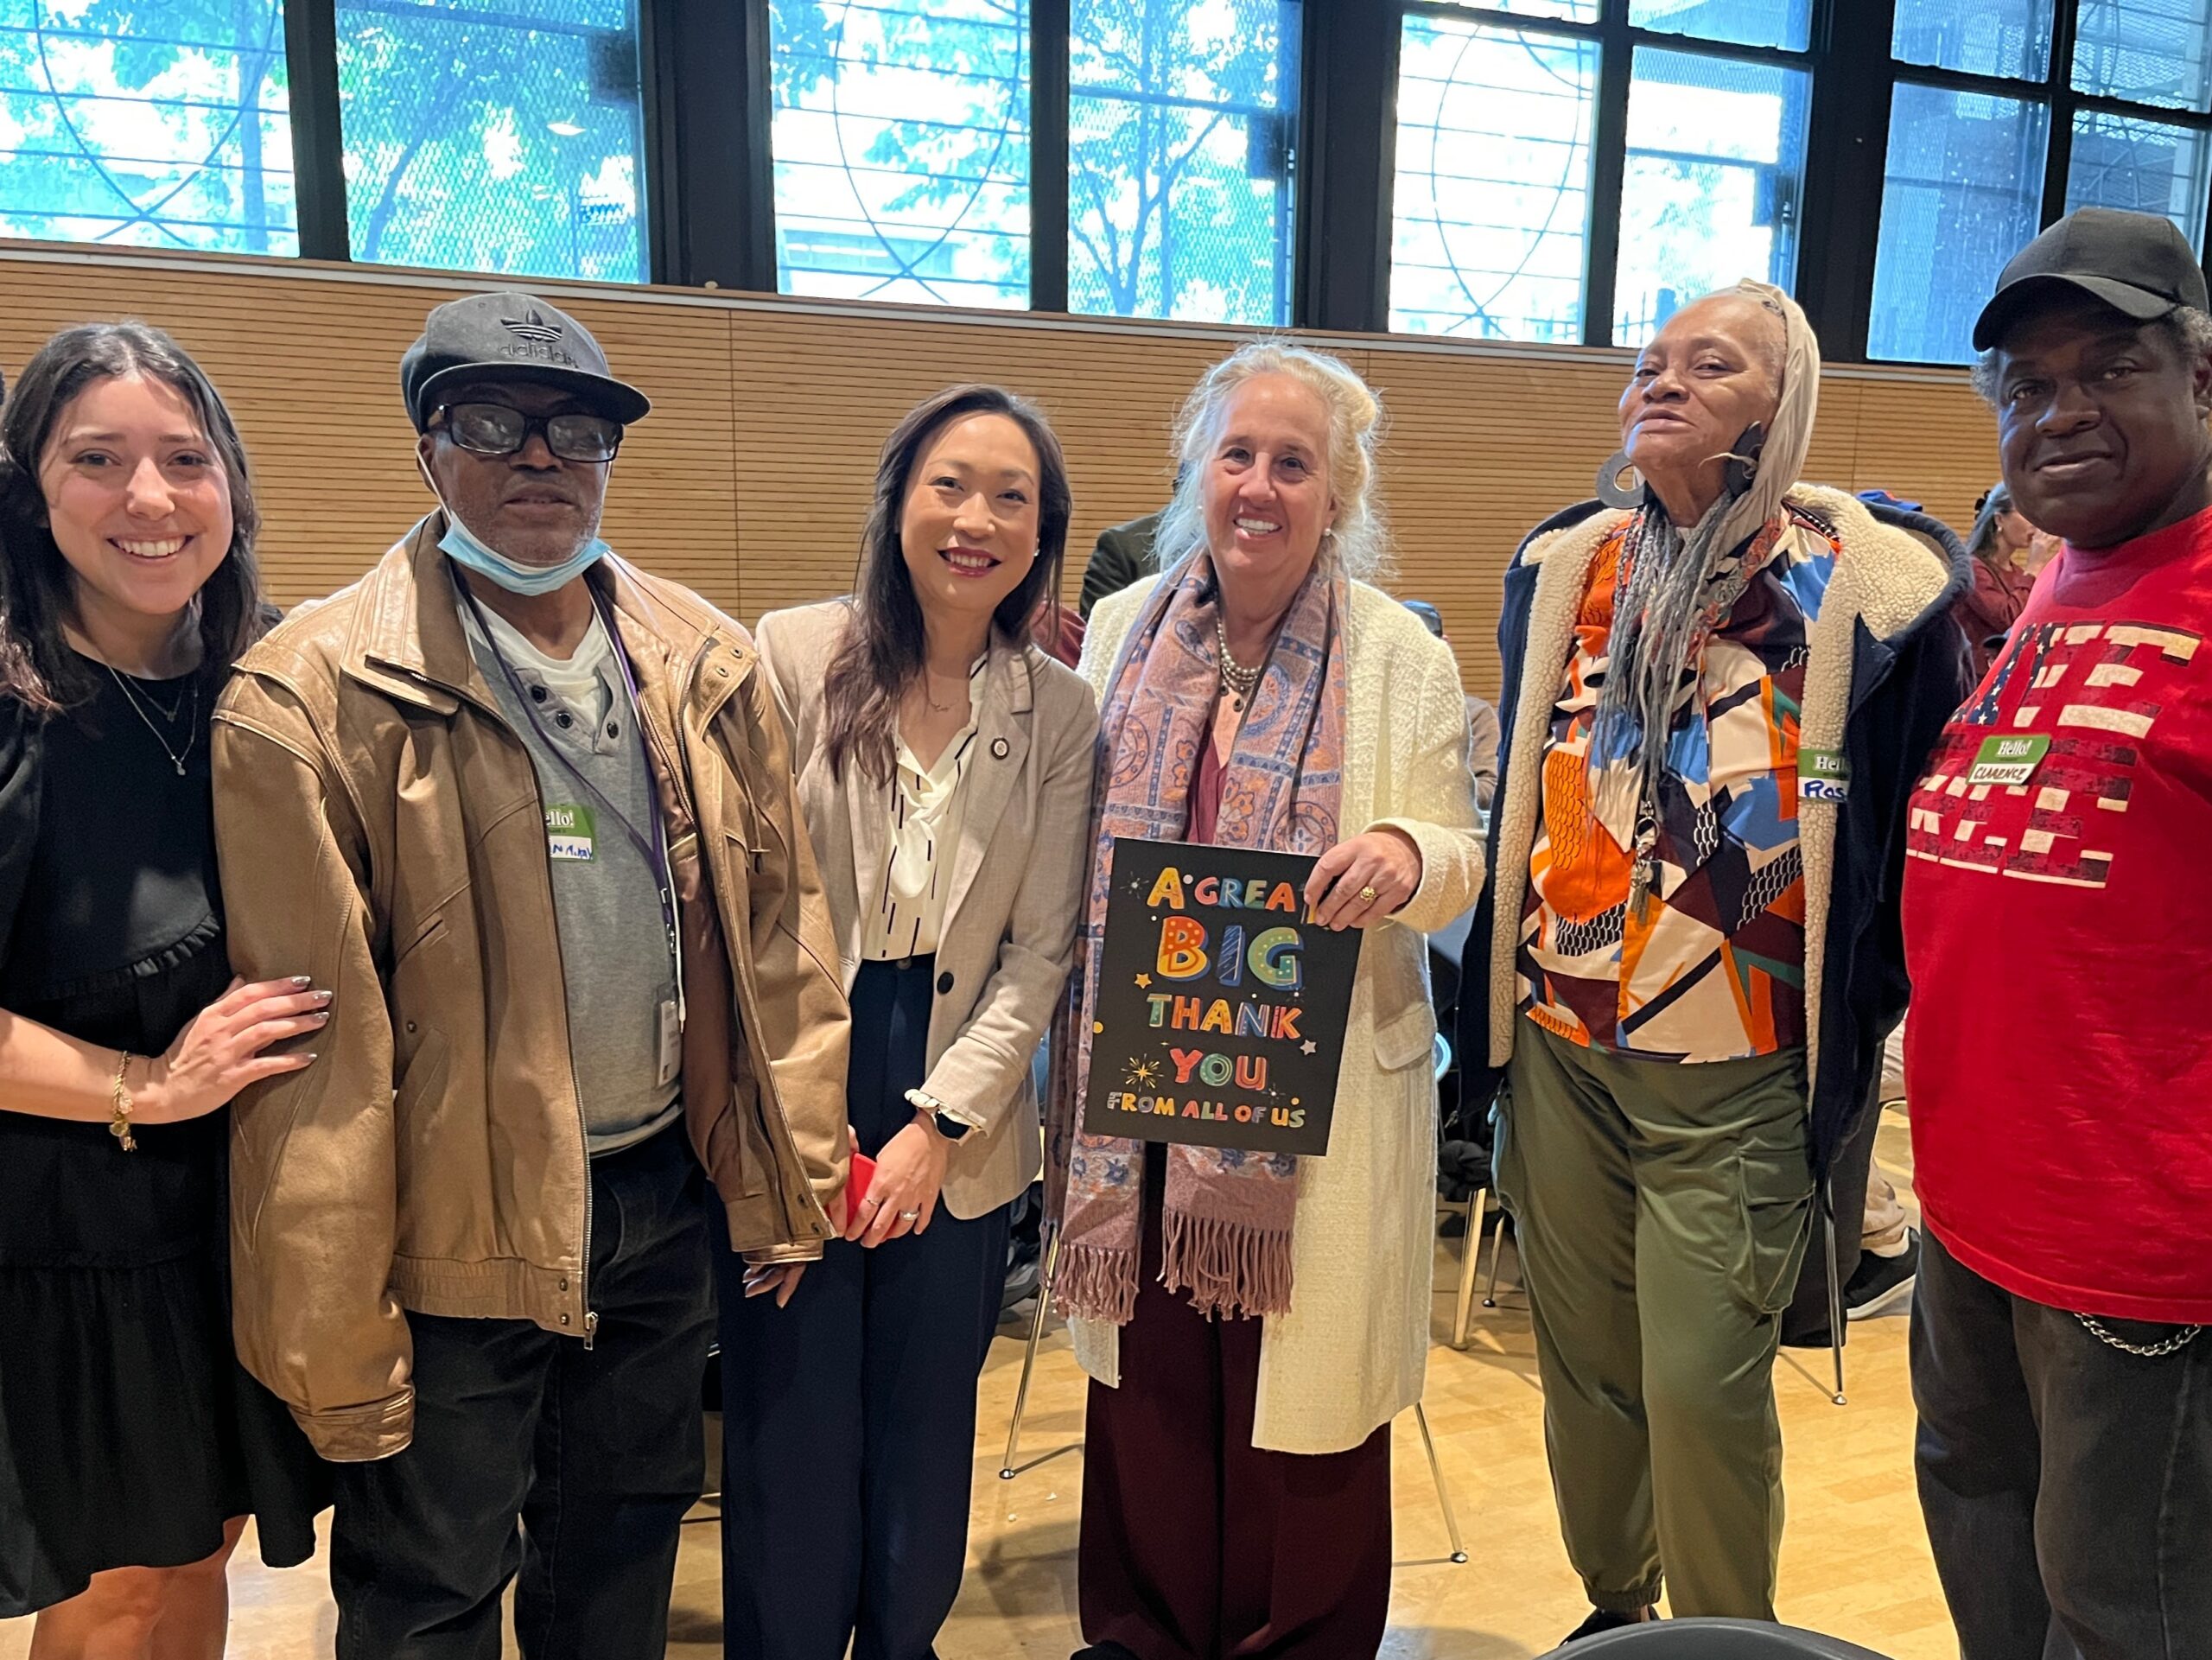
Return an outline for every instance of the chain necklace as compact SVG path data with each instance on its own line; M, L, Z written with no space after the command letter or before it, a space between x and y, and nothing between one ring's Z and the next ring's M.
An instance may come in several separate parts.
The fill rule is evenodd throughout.
M141 705L141 696L172 725L182 712L186 700L181 696L175 709L166 710L149 695L134 691L130 683L111 665L104 665L133 709L171 761L178 777L186 774L186 760L196 742L197 710L199 690L198 677L194 677L188 696L192 706L192 724L182 751L172 749L161 729Z
M1234 708L1241 712L1252 696L1262 672L1262 667L1243 665L1235 658L1230 646L1221 613L1217 608L1216 620L1219 661L1218 669L1221 680L1232 694Z

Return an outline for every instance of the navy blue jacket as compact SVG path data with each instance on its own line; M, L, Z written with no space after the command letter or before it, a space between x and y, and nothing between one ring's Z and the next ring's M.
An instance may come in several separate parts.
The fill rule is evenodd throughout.
M1819 1034L1820 1061L1810 1111L1816 1173L1824 1178L1835 1151L1869 1109L1885 1038L1904 1013L1907 996L1900 911L1907 801L1944 726L1972 687L1965 642L1949 614L1953 601L1971 585L1969 558L1952 531L1930 516L1869 503L1865 508L1880 525L1910 532L1940 550L1951 571L1944 589L1904 628L1881 639L1856 622L1844 748L1851 787L1839 808L1820 1008L1807 1010ZM1507 799L1530 614L1540 568L1523 562L1529 547L1539 537L1573 527L1603 508L1591 500L1557 514L1529 534L1507 573L1499 633L1503 674L1498 811ZM1490 960L1499 838L1489 839L1490 868L1469 941L1457 1029L1465 1101L1480 1101L1494 1092L1503 1069L1491 1067L1490 1005L1481 979ZM1536 669L1555 678L1564 672L1564 661Z

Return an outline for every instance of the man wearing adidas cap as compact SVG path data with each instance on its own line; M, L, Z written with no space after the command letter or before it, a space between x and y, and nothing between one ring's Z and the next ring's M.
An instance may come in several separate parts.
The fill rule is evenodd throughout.
M626 1660L663 1654L679 1518L702 1487L700 1393L713 1324L710 1231L782 1294L842 1221L848 1018L824 900L794 799L785 735L746 632L691 593L630 566L598 538L601 508L625 429L649 410L579 322L532 296L493 292L437 307L400 366L423 474L438 503L358 583L276 628L243 663L215 717L217 827L236 966L260 976L311 973L337 990L318 1065L240 1098L234 1113L232 1234L238 1351L340 1471L331 1554L341 1657L496 1656L504 1589L520 1572L514 1619L524 1655Z
M2203 1010L2212 953L2212 316L2196 251L2164 218L2082 207L2015 255L1975 326L1976 385L1995 408L2004 479L2020 512L2063 540L1979 687L1949 723L1910 803L1903 912L1913 1000L1905 1061L1924 1234L1911 1345L1920 1497L1965 1660L2202 1660L2212 1656L2212 1027Z

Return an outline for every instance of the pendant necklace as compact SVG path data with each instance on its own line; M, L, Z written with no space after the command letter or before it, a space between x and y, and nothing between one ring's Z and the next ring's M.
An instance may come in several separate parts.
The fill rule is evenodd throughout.
M198 677L194 677L188 695L192 708L192 727L182 751L172 749L162 733L141 703L141 696L172 724L183 711L186 698L181 696L175 708L165 711L151 694L135 691L130 683L110 664L106 664L109 672L133 710L154 736L180 778L186 775L186 760L196 742L197 708L199 693Z
M1221 614L1217 609L1216 620L1220 679L1232 695L1233 709L1241 713L1250 700L1263 671L1261 666L1247 666L1237 662L1230 649Z

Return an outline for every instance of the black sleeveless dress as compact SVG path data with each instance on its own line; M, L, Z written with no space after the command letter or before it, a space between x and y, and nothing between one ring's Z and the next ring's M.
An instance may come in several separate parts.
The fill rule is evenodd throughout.
M138 1128L136 1152L123 1151L106 1127L10 1112L0 1094L0 1618L20 1616L81 1593L92 1574L119 1566L181 1567L216 1551L226 1518L252 1514L266 1563L288 1567L309 1558L328 1477L283 1406L237 1364L229 1331L226 1197L228 1110L189 1123ZM90 1042L156 1056L229 983L213 847L207 729L213 689L182 680L133 683L153 728L102 667L99 695L80 711L41 722L0 699L0 1007Z

